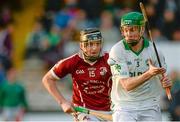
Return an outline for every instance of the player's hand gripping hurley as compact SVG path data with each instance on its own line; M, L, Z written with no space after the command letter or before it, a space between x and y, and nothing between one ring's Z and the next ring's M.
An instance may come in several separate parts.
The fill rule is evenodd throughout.
M87 109L83 107L74 107L74 110L78 112L89 114L96 116L105 120L112 121L112 115L110 114L106 114L98 111L92 110Z
M162 67L159 56L157 50L156 46L152 38L152 36L149 23L146 13L144 6L142 2L140 2L140 6L142 13L144 17L144 19L146 23L149 36L151 41L152 41L153 45L156 55L158 62L160 67ZM166 92L166 94L169 100L173 99L172 98L170 90L170 87L166 87L168 88L165 88Z

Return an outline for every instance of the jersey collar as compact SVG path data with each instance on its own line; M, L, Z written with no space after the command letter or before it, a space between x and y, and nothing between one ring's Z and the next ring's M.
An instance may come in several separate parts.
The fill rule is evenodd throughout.
M137 55L139 55L142 51L143 49L148 47L149 45L149 40L144 38L143 36L143 45L142 49L138 52L134 52L129 46L125 40L126 39L123 39L123 43L126 50L130 50L136 54Z
M86 60L84 60L83 54L82 50L80 50L78 54L81 59L83 59L84 61L85 62L91 65L95 64L97 61L97 59L95 62L91 62L91 63L86 61ZM105 54L106 53L101 51L100 54L100 58L104 56Z

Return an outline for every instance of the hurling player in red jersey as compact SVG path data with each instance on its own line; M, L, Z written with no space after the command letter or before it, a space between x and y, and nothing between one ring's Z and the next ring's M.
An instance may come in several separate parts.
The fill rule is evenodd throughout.
M107 62L109 55L108 53L103 53L102 50L102 36L100 31L96 28L87 28L89 29L85 29L80 32L80 51L77 53L65 59L61 60L55 64L51 70L46 73L42 80L43 83L48 92L52 95L61 107L65 113L70 113L68 114L74 113L73 105L74 106L80 106L93 110L95 110L109 113L110 111L111 102L110 97L111 88L112 84L110 67ZM72 102L65 99L65 97L61 94L60 90L57 89L56 82L57 81L67 75L67 74L71 74L73 82L73 91ZM77 113L77 117L76 118L80 121L100 121L102 120L94 116L81 113Z

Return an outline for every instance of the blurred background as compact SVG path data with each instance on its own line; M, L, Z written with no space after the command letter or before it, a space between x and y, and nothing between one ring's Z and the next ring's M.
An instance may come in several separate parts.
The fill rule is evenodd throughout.
M65 58L78 51L79 31L84 28L91 27L99 27L104 38L104 50L109 51L112 46L122 38L119 29L120 20L122 15L127 12L134 11L140 11L139 2L143 2L145 6L150 24L153 38L158 48L164 53L168 67L168 73L173 82L172 92L173 100L169 102L163 90L162 93L161 108L163 112L163 120L169 121L172 120L180 120L180 103L179 99L180 83L180 0L0 0L0 88L3 83L8 81L8 76L14 74L18 82L24 90L24 102L26 109L24 120L45 120L49 121L53 120L60 121L72 121L72 117L63 113L61 109L52 97L45 90L42 85L41 80L44 74L60 59ZM67 76L58 83L58 86L67 99L71 100L71 80L70 76ZM9 70L13 67L13 72L9 73ZM2 117L0 113L0 121Z

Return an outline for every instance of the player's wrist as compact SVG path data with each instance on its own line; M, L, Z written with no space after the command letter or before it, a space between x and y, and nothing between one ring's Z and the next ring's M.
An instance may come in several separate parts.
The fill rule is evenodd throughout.
M59 105L61 105L65 103L67 101L65 100L59 100L57 101Z
M148 80L153 77L153 75L149 70L144 73L146 74L144 74L147 79Z

